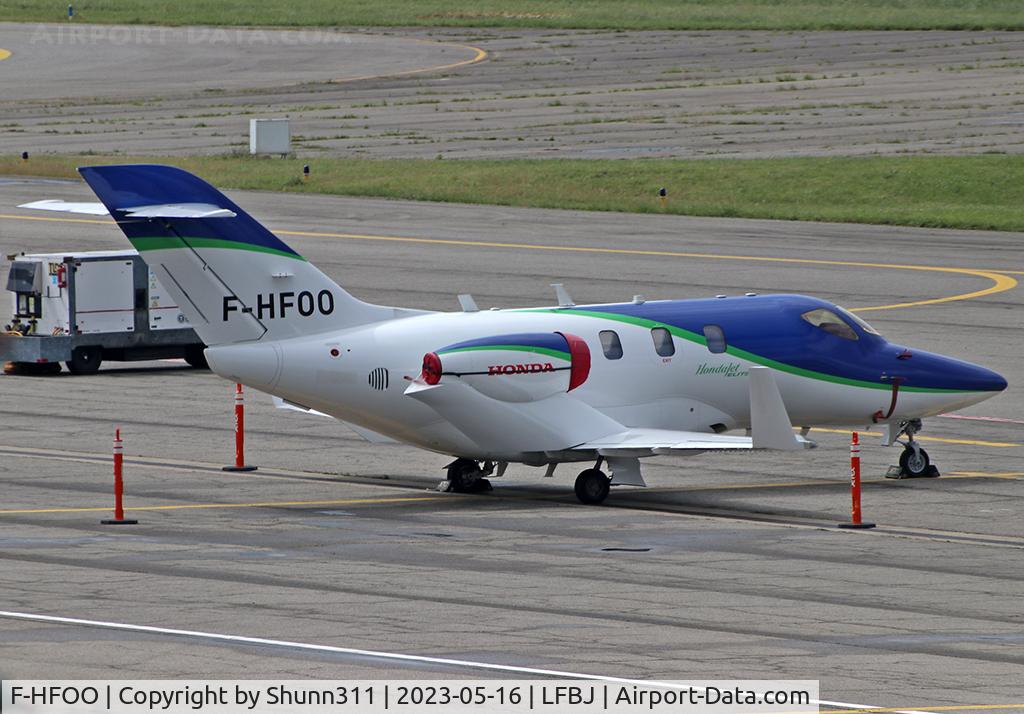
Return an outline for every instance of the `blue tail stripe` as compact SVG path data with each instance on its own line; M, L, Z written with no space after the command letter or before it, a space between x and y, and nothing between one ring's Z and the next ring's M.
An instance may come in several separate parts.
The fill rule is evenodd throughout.
M180 236L238 243L240 247L251 246L297 256L297 253L210 184L184 170L169 166L140 164L80 167L79 172L118 222L128 239ZM179 203L206 203L229 209L238 215L234 218L222 218L124 219L116 210L140 206L171 204Z

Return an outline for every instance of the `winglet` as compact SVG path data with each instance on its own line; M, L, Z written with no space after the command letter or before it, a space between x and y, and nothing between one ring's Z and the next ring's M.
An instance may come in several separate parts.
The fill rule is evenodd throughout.
M781 450L796 450L813 447L814 443L797 436L792 429L792 425L771 369L763 366L750 366L749 371L749 381L751 424L751 435L754 448Z

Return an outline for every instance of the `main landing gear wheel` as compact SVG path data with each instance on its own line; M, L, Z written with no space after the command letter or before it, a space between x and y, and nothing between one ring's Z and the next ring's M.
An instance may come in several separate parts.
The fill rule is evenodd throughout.
M65 363L71 373L77 375L84 375L93 374L98 371L102 360L102 348L98 346L78 346L72 352L71 359Z
M493 490L491 484L484 476L489 475L493 470L493 464L488 461L483 470L477 461L464 458L459 458L447 466L447 479L449 483L449 491L460 493L470 493Z
M579 474L575 482L575 493L581 503L589 505L599 505L608 497L610 489L610 479L599 469L593 468L585 470Z
M899 460L899 465L902 473L911 478L918 478L934 476L938 475L937 471L931 466L930 458L925 450L919 447L915 450L913 447L908 446L904 448Z

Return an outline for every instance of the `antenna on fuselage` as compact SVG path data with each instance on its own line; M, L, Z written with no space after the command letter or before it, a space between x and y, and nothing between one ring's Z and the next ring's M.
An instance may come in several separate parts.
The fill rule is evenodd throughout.
M556 283L550 286L555 288L559 308L560 307L573 307L576 305L568 292L564 287L562 283Z

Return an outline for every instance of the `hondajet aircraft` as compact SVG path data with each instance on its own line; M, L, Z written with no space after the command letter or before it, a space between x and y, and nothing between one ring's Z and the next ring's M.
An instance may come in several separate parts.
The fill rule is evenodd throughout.
M558 306L479 311L469 296L460 296L461 312L436 312L368 304L351 295L208 183L180 169L154 165L117 165L79 169L103 205L42 201L26 207L109 213L175 299L204 343L209 366L220 376L275 395L281 404L336 417L373 442L399 441L455 457L446 474L453 490L473 489L514 462L553 470L562 462L591 462L575 481L576 494L583 503L602 503L611 484L644 485L639 458L662 454L760 448L790 450L814 445L805 438L810 427L874 425L884 430L884 444L903 443L901 465L906 475L936 474L914 436L923 418L983 401L1006 388L1006 380L990 370L956 359L892 344L857 316L823 299L789 294L577 305L559 288Z

